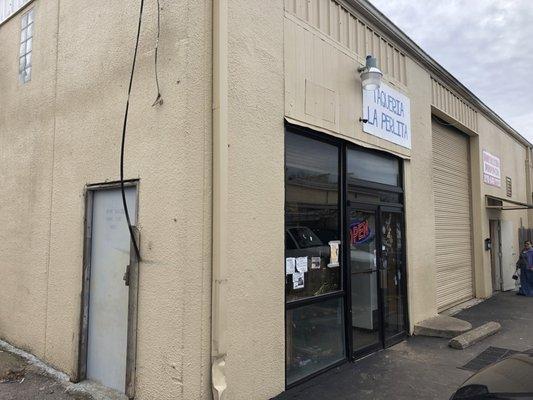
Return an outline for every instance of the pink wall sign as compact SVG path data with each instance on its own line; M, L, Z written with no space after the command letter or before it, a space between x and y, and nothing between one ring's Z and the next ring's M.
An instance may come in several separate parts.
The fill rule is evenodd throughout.
M483 179L484 183L492 186L501 187L501 165L500 158L495 156L484 150L483 151Z

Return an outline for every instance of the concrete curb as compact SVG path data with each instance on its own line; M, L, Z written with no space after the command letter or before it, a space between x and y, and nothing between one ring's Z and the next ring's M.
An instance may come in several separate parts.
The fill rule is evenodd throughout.
M437 316L427 319L416 324L414 330L414 335L447 338L453 338L472 329L472 325L468 322L453 317L442 315L437 315Z
M492 335L496 334L501 328L500 324L496 322L489 322L481 326L454 338L449 341L449 346L455 349L465 349Z

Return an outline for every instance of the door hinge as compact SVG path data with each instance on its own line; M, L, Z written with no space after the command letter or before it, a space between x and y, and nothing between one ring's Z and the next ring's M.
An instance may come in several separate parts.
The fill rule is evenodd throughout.
M129 286L130 284L130 267L129 263L126 267L126 270L124 274L123 279L125 283L126 286Z

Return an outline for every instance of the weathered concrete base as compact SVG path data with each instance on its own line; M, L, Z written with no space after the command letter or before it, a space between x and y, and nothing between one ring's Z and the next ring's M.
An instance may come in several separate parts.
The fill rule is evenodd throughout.
M449 346L456 349L464 349L469 347L489 336L493 335L498 332L501 328L500 324L496 322L489 322L479 327L454 338L449 341Z
M85 381L75 384L71 384L66 388L65 392L71 395L89 399L92 400L128 400L128 397L126 395L105 387L95 382L89 381Z
M37 388L41 390L49 385L50 391L46 393L54 393L58 395L57 399L88 400L129 400L126 395L105 387L97 383L90 381L85 381L78 383L71 382L68 375L54 369L33 355L15 347L4 341L0 340L0 382L5 381L10 382L15 381L21 383L31 381L28 377L38 375L44 377L39 380L41 388ZM20 399L30 399L41 398L42 392L37 395L22 394ZM0 398L4 398L1 392L0 393Z
M23 372L25 368L26 364L21 358L9 352L0 349L0 382L12 380L18 374Z
M415 325L414 331L414 335L421 336L426 336L448 338L453 338L466 332L472 329L472 325L468 322L453 317L442 315L437 316L423 321Z

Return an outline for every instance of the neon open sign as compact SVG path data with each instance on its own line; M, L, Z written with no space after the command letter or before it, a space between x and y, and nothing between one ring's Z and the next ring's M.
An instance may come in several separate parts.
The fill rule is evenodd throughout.
M350 224L350 240L352 245L362 244L372 239L373 233L367 220L356 220Z

